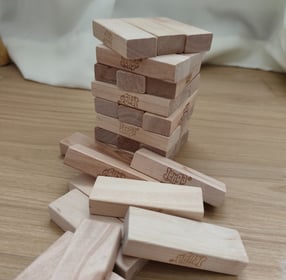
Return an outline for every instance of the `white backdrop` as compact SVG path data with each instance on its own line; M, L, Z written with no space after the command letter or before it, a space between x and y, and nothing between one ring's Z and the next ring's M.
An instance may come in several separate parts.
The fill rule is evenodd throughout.
M286 71L286 0L242 0L238 1L230 0L137 0L15 0L0 0L0 34L9 51L10 55L19 68L25 78L45 83L64 86L90 88L90 83L93 78L93 65L95 61L95 45L99 42L92 37L91 23L93 18L107 17L166 16L204 28L215 33L211 51L205 57L205 61L210 63L232 65L278 71Z

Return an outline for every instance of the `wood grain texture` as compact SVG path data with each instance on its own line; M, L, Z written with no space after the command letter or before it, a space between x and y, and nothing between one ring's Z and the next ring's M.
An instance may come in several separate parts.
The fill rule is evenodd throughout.
M116 85L117 85L119 89L132 92L139 93L145 93L146 87L146 77L141 75L136 74L125 71L119 70L117 73L116 79L117 81Z
M129 255L170 263L176 265L190 267L198 269L207 270L234 275L238 275L245 268L249 261L248 257L238 231L228 228L182 218L139 208L130 207L125 218L124 230L123 253Z
M44 252L37 258L23 271L14 279L17 280L36 280L41 279L46 280L50 280L50 279L63 255L67 249L70 243L71 239L73 235L71 232L67 231L57 240Z
M95 112L109 116L114 118L118 118L118 106L120 106L116 103L102 98L96 97L94 101L95 103Z
M94 68L95 80L103 82L110 83L115 85L117 81L116 80L116 74L118 70L118 68L116 68L102 64L98 63L94 65Z
M74 234L68 247L58 264L56 269L51 278L51 280L67 279L76 280L92 280L94 279L103 280L110 276L112 271L120 244L121 230L120 225L101 222L85 219L81 223Z
M196 187L190 187L168 184L153 182L146 182L142 181L118 178L110 178L102 176L98 176L89 197L90 214L117 217L123 217L125 216L129 206L134 206L175 215L192 219L201 220L204 214L204 210L201 189Z
M172 82L177 82L189 76L197 65L201 63L202 57L200 53L194 54L187 54L183 55L175 54L158 56L142 60L138 59L134 60L125 59L110 49L102 45L98 45L96 49L96 54L97 62L103 64L107 65L127 71L139 74L145 76L158 79L166 80Z
M239 277L235 277L203 271L151 262L136 276L135 280L165 280L169 279L184 280L210 280L254 280L281 280L280 262L286 259L286 226L284 219L286 208L285 176L286 156L285 146L286 138L286 113L285 74L229 67L203 66L201 70L201 85L192 119L189 123L190 138L176 157L176 161L215 178L226 183L228 190L225 201L220 208L205 207L205 221L239 230L251 262ZM55 87L24 80L14 65L0 68L0 193L0 280L12 280L58 238L62 235L62 231L50 221L47 209L48 204L67 192L67 182L79 173L73 169L65 166L59 154L58 142L77 130L93 139L94 117L94 109L90 91Z
M90 193L92 188L93 187L95 182L95 178L94 177L84 173L83 173L73 177L70 181L69 179L68 186L70 191L74 189L76 189L80 191L87 196L89 196Z
M144 31L120 19L97 19L93 21L93 32L94 36L100 40L108 47L114 50L121 55L126 58L131 59L138 59L156 56L157 54L157 38L151 34Z
M118 110L118 120L122 122L134 125L140 127L142 127L144 111L133 108L127 106L121 105L119 105Z

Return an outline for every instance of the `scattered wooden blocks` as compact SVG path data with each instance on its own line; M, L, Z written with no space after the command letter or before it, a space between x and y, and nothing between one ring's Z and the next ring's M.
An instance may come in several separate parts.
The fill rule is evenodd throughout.
M50 280L62 256L65 252L70 244L73 233L69 232L66 232L57 240L44 252L37 258L23 271L14 279L16 280Z
M124 254L138 257L172 264L234 275L238 275L245 267L248 263L248 257L239 234L236 230L201 222L190 220L148 210L132 207L130 207L125 219L123 249Z
M223 201L225 196L226 190L225 184L213 178L196 171L177 162L166 158L161 156L146 149L139 149L135 154L131 163L132 168L145 174L156 179L161 182L184 185L197 186L202 188L203 196L204 201L209 204L215 206L220 206Z
M121 230L119 225L100 222L87 219L80 224L72 238L69 246L60 260L51 280L66 279L79 279L90 280L94 279L103 280L107 278L112 271L120 244ZM110 252L107 255L106 252Z
M76 189L80 191L87 196L89 196L93 186L94 186L95 180L95 178L94 177L83 173L73 178L69 181L68 186L70 191Z
M99 176L96 180L95 184L90 194L89 201L90 209L90 213L98 215L117 217L124 217L127 211L129 206L135 206L171 214L192 219L201 220L204 214L202 195L201 189L196 187L175 186L171 184L166 184L126 179L116 178L111 178Z

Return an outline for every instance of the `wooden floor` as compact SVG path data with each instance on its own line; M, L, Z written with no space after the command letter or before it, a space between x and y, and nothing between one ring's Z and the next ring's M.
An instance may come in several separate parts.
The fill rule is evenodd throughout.
M202 69L201 90L193 117L190 124L191 134L189 142L184 146L176 160L219 179L227 183L228 191L224 205L218 209L207 207L205 221L234 228L240 231L250 259L250 264L238 279L281 279L280 263L286 259L286 75L245 69L207 66ZM53 87L24 80L14 66L0 67L0 280L12 279L46 248L62 234L61 230L50 221L47 209L49 203L67 191L67 181L78 173L64 165L59 154L58 144L59 140L77 131L92 136L95 119L93 108L93 100L89 91ZM237 279L235 277L152 262L135 279L148 280Z

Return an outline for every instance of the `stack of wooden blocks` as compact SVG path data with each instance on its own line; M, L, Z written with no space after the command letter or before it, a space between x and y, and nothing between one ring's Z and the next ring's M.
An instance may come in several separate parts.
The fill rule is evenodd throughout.
M94 22L94 33L107 46L98 46L97 51L96 80L93 84L97 117L95 132L95 137L99 142L80 133L76 133L60 141L60 153L65 156L64 163L83 172L69 182L69 192L49 204L50 217L66 233L19 275L16 280L40 279L45 280L107 280L133 279L138 271L150 260L182 266L234 275L239 274L248 263L248 257L239 234L236 230L203 222L204 210L204 202L218 208L224 201L226 190L226 184L168 158L174 155L187 133L186 122L191 114L197 92L201 57L200 52L205 51L210 47L211 33L164 18L148 19L131 19L98 20ZM196 54L173 54L194 52Z
M121 149L125 149L134 152L141 147L145 147L167 157L174 157L188 138L188 120L192 113L199 86L200 70L203 52L209 50L212 42L212 33L207 31L166 18L130 18L126 19L100 19L93 22L93 35L104 43L96 48L97 63L95 67L95 80L92 84L92 92L95 98L95 108L97 115L95 134L95 140L114 145Z

